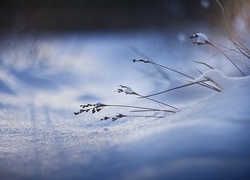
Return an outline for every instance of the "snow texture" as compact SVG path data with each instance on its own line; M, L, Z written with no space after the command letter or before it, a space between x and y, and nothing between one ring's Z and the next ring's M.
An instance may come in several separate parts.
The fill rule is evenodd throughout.
M0 174L3 179L96 179L104 178L109 179L213 179L248 179L250 175L250 135L249 131L250 121L249 101L250 97L250 77L244 77L234 81L234 86L228 86L222 93L217 93L190 106L183 109L177 113L162 119L126 119L120 120L115 123L103 126L102 122L91 123L83 117L76 119L62 112L51 111L47 106L38 106L28 101L15 101L15 104L11 104L15 99L1 96L2 101L1 120ZM211 70L203 75L217 81L219 71ZM219 79L219 85L229 82L230 78ZM24 111L28 111L30 115L26 116Z
M95 102L119 102L127 100L131 97L116 93L112 90L119 83L125 83L135 87L140 93L142 89L152 90L152 83L147 84L142 80L138 80L139 75L133 73L124 80L119 72L131 70L131 64L125 67L123 60L136 56L124 51L124 44L128 38L126 37L117 44L117 35L114 39L98 37L98 40L93 40L86 46L88 53L84 54L81 48L84 39L75 45L80 49L76 49L70 54L83 53L78 59L82 60L75 66L73 75L67 76L66 69L62 72L51 73L47 68L46 74L42 69L39 75L38 70L10 68L1 74L0 91L0 179L165 179L188 180L201 179L205 180L216 179L250 179L250 113L249 108L250 90L250 77L235 78L227 77L217 70L209 70L202 75L200 79L210 78L222 88L222 92L211 92L202 97L197 94L203 90L207 92L212 90L195 85L182 91L176 90L172 100L181 97L182 102L187 98L197 98L190 105L184 104L178 112L159 119L149 118L125 118L114 121L97 121L109 113L113 115L118 112L108 108L94 114L85 113L75 116L73 113L82 101L83 94L96 97ZM69 39L50 46L55 48L53 52L59 51L60 56L55 53L55 59L63 60L62 65L69 67L67 62L72 62L75 58L63 53L73 39ZM172 65L177 62L178 57L182 60L186 58L188 52L183 47L183 57L172 39L169 52L175 60ZM146 41L131 42L136 45L147 44ZM40 83L39 87L26 81L27 77L32 82ZM152 50L152 41L144 51ZM105 63L93 61L94 57L98 60L105 59ZM100 75L96 76L93 72L105 72ZM111 53L114 60L109 62ZM102 100L101 95L109 96ZM179 61L186 68L183 61ZM119 63L114 67L119 58ZM59 60L55 63L60 65ZM110 71L111 65L114 70ZM159 37L158 42L163 38ZM58 44L63 47L58 48ZM157 50L156 54L160 54Z

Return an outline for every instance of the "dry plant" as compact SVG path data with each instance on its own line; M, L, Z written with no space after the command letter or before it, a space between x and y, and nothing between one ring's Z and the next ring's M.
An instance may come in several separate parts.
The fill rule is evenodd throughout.
M198 85L221 93L222 89L212 79L208 78L198 79L189 75L172 68L155 62L150 58L136 49L134 50L145 59L133 59L132 62L135 63L151 64L155 67L160 68L164 70L171 71L187 78L188 83L162 91L147 95L143 95L139 93L134 91L128 86L123 85L119 85L119 88L117 90L118 93L124 93L128 95L133 95L139 98L143 98L148 100L154 102L160 106L160 108L137 106L133 105L113 104L105 104L101 103L80 105L80 110L73 114L77 115L81 113L90 111L94 114L100 111L106 107L115 107L126 108L133 109L129 111L133 113L158 112L162 112L164 115L154 115L154 113L151 115L124 114L119 113L112 117L106 116L100 120L110 120L115 121L118 119L128 117L142 117L146 118L150 117L155 118L161 118L166 117L167 114L172 114L178 112L179 108L164 102L159 101L152 98L151 97L186 87L194 85ZM218 0L216 0L221 9L223 16L225 24L225 28L227 32L228 38L233 45L234 45L235 49L229 48L223 45L218 44L209 40L205 34L201 33L195 33L189 37L197 41L192 42L193 44L202 45L209 45L216 49L219 53L223 54L230 63L240 72L242 76L247 76L236 63L225 53L230 52L234 52L244 56L250 61L250 50L244 45L240 42L233 38L230 32L225 14L224 8ZM200 64L205 66L210 69L216 69L204 62L194 61L194 63ZM197 69L202 75L203 73Z

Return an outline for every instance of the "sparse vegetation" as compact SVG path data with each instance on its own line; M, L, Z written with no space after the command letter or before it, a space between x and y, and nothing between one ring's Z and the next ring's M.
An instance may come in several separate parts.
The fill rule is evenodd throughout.
M93 114L100 111L105 107L117 107L133 109L129 111L133 113L157 112L161 112L164 114L160 115L148 115L126 114L120 114L120 113L113 117L106 116L100 120L110 120L115 121L118 119L128 117L143 117L162 118L166 116L166 114L172 114L178 112L179 108L164 102L159 101L152 98L154 96L176 90L182 88L194 85L198 85L219 92L223 91L223 90L215 79L210 77L211 76L213 77L214 74L224 76L221 72L211 65L207 63L199 61L193 61L194 63L203 65L209 69L209 73L198 71L200 70L196 69L201 75L200 77L193 77L189 75L172 68L155 62L142 53L137 50L135 51L145 59L133 59L132 62L137 63L150 64L164 70L171 71L180 75L188 79L188 83L176 87L172 87L163 91L158 92L147 95L143 95L139 93L134 91L128 86L123 85L119 85L117 92L120 93L124 93L127 95L133 95L139 98L143 98L154 102L160 106L160 108L150 107L145 107L130 105L123 105L119 104L114 105L106 104L101 103L93 104L80 105L80 111L73 114L77 115L83 112L87 112L91 111ZM195 33L189 37L192 39L196 39L191 43L199 45L209 45L213 47L229 61L243 77L247 75L237 63L226 52L231 52L239 54L245 57L250 61L250 50L242 43L232 37L228 25L224 9L220 2L216 0L221 9L225 23L225 27L229 41L234 45L234 48L230 48L226 46L210 41L205 34L201 33ZM205 77L205 74L210 75Z

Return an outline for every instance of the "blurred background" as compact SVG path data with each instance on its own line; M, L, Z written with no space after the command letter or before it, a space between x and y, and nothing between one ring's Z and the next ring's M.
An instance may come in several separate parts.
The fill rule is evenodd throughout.
M153 29L163 28L174 29L185 22L204 22L216 25L220 22L221 13L219 8L215 1L203 0L192 0L188 1L180 0L159 0L155 1L145 0L147 1L139 0L121 0L117 1L113 0L70 0L55 0L51 1L47 0L42 1L22 0L24 1L12 0L3 0L1 3L1 30L17 32L30 31L60 31L65 32L76 31L80 31L84 32L89 31L105 31L116 30L121 31ZM222 1L223 7L233 6L234 1Z
M176 75L164 74L146 70L143 77L141 70L142 65L132 65L130 60L136 58L143 58L150 57L155 61L197 76L197 71L191 68L192 60L199 60L205 49L212 52L205 57L211 57L215 51L204 47L198 48L194 46L190 47L191 43L189 36L195 32L202 32L219 42L223 40L222 35L226 36L221 9L215 1L205 0L159 0L155 1L129 0L108 0L104 1L98 0L57 0L51 1L47 0L39 1L25 0L21 1L15 0L2 0L0 7L0 36L1 40L0 44L1 79L1 92L11 95L26 94L42 101L52 96L51 92L62 92L62 96L57 95L59 103L62 98L72 105L83 101L112 100L122 101L117 97L111 95L118 84L125 82L146 94L156 90L162 86L159 79L163 79L163 88L169 87L171 83L175 84ZM233 30L235 20L246 1L231 1L221 1L226 11L230 26ZM217 68L222 67L222 63L215 62ZM70 94L64 87L73 88ZM248 15L244 14L245 22ZM49 101L50 106L54 102ZM141 82L139 87L137 81Z
M124 31L140 29L140 30L149 29L167 28L174 29L181 26L183 22L211 23L214 26L221 23L221 12L219 7L215 1L207 0L192 0L188 1L180 0L159 0L155 1L145 0L147 1L139 0L121 0L117 1L113 0L70 0L55 0L51 1L47 0L42 1L22 0L24 1L12 0L3 0L0 5L1 15L0 25L1 31L11 31L15 32L34 31L63 31L80 31L84 32L89 31L105 31L115 30ZM248 2L245 0L233 1L235 0L224 1L222 0L221 2L229 19L232 20L242 9Z

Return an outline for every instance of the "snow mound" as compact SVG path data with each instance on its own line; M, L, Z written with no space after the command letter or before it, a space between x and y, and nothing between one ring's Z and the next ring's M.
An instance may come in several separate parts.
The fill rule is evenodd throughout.
M211 96L204 100L202 100L191 107L193 112L189 116L203 117L212 116L216 118L222 117L226 119L230 119L234 118L241 119L249 119L250 115L248 110L249 106L250 93L249 89L250 85L250 76L242 77L228 77L224 75L221 71L214 69L207 71L201 76L195 80L196 82L207 79L210 80L220 88L222 89L222 92L217 93ZM198 114L194 115L197 110L201 111Z
M225 75L220 71L216 69L212 69L207 71L206 72L195 80L195 82L197 82L205 80L209 80L211 81L221 89L223 89L221 90L227 89L242 81L246 80L244 79L249 79L249 77L228 77Z
M126 157L123 166L124 169L129 168L132 164L134 169L120 175L124 179L213 179L249 179L250 163L249 143L250 133L249 131L250 121L249 101L250 97L250 77L232 78L227 77L217 70L211 70L203 74L202 78L210 78L223 88L222 92L216 93L211 96L183 109L174 115L164 118L155 128L162 129L158 132L155 132L150 135L125 146L121 147L113 152L112 155L122 154ZM105 162L105 167L113 164L120 163L115 161L110 164ZM131 163L135 158L138 163Z

